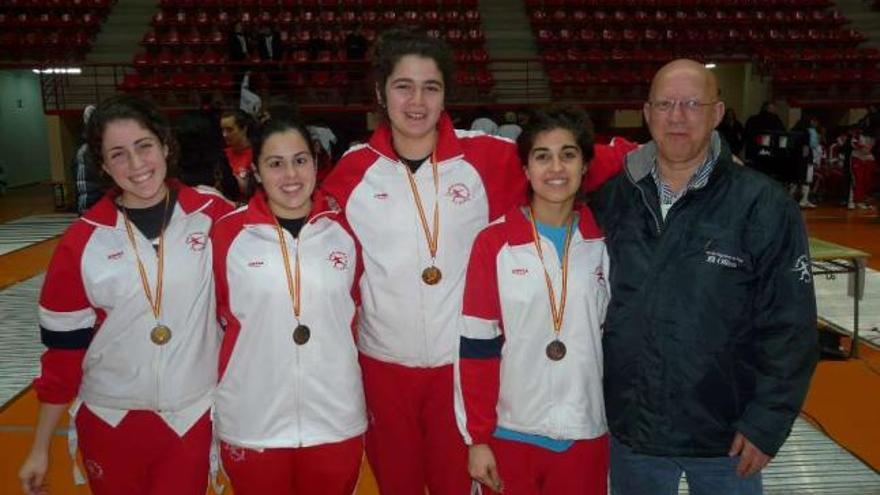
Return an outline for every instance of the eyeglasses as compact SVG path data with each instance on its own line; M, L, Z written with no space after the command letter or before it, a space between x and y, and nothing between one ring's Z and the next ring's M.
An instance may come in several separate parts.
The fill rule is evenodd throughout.
M646 102L650 107L657 112L666 113L673 111L677 105L687 113L697 113L702 107L714 105L719 101L704 102L694 99L689 100L659 100Z

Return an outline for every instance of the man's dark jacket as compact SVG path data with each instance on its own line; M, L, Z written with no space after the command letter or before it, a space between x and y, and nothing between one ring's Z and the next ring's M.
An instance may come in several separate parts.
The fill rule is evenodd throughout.
M720 156L705 187L685 193L662 220L656 185L650 173L657 152L653 142L629 154L623 171L606 184L591 205L606 233L611 262L611 301L604 326L605 396L609 427L616 438L637 451L653 455L714 457L726 455L737 430L766 454L775 455L787 437L802 404L818 357L815 298L809 263L808 241L799 209L778 185L759 173L732 163L729 151L714 134L712 147Z

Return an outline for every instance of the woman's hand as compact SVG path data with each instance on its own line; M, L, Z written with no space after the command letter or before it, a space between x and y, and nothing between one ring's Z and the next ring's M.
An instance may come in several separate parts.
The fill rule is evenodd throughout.
M41 451L31 451L27 458L20 469L18 475L21 482L22 489L25 494L32 495L43 495L48 493L45 479L48 467L48 453Z
M503 483L499 475L494 455L490 447L486 444L477 444L469 446L469 463L468 467L470 476L491 489L496 492L503 492Z

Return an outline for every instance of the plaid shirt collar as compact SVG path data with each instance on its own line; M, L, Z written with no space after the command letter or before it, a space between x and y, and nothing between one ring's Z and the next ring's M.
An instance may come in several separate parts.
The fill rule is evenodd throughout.
M717 161L719 153L712 141L706 158L691 177L686 187L676 193L665 183L661 179L656 157L654 159L651 174L657 187L658 195L661 205L672 205L682 197L689 191L700 189L706 185Z

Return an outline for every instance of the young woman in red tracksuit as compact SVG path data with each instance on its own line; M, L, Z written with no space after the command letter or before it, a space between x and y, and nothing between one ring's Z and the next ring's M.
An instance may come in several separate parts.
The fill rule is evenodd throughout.
M494 492L504 491L505 495L536 494L607 494L608 439L603 406L601 328L610 294L605 280L610 264L603 237L587 207L576 205L575 198L593 152L592 135L585 113L560 109L536 113L517 141L531 187L531 198L527 205L514 207L502 218L485 228L476 238L468 266L464 292L463 321L456 370L456 412L461 432L469 448L470 475Z
M39 316L41 339L48 349L41 358L41 374L33 383L41 405L33 447L19 474L25 493L44 493L51 436L69 402L75 402L70 411L92 494L205 494L208 480L211 423L209 413L217 377L216 362L220 341L216 318L209 232L215 220L233 209L216 191L190 188L166 177L176 161L176 145L168 123L154 105L133 97L120 95L99 104L86 127L89 151L103 172L112 179L115 187L65 232L51 260L40 297Z
M364 273L359 285L362 298L358 324L358 341L369 421L365 440L367 456L383 495L423 493L426 485L433 495L461 495L471 487L466 468L467 452L454 422L452 362L456 354L465 270L473 239L483 227L525 199L526 181L512 141L473 131L456 130L444 110L445 96L453 74L450 50L443 42L412 29L396 29L382 34L375 48L376 95L385 118L367 143L350 148L321 187L338 202L363 250ZM603 147L603 159L618 169L625 147Z
M304 127L280 117L266 122L258 131L254 145L256 169L253 175L261 185L247 205L219 220L212 234L219 317L225 330L220 356L220 380L215 396L215 428L221 443L221 459L236 494L348 495L354 491L363 454L362 433L367 428L361 376L353 333L358 257L356 243L344 225L340 214L319 197L313 198L317 171L312 141Z

